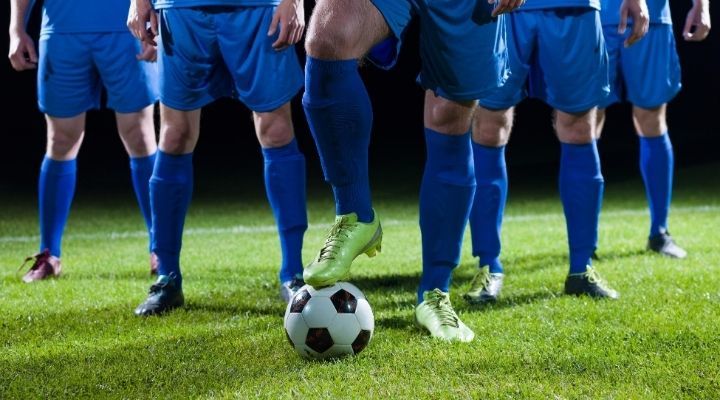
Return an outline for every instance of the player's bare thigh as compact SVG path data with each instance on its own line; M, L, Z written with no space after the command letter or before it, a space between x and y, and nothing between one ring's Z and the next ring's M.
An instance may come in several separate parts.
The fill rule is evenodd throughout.
M263 148L271 148L283 146L291 142L294 137L294 132L292 120L290 101L280 107L269 112L253 112L254 125L257 137L260 144Z
M390 30L382 15L374 5L368 0L319 0L314 9L307 32L305 45L307 54L314 58L325 60L339 60L360 59L376 44L391 34Z

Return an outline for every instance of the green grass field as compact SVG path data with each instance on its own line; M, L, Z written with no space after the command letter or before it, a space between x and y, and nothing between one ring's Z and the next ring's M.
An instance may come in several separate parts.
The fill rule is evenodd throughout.
M187 221L183 255L186 307L161 318L137 319L131 311L143 299L150 284L143 226L130 191L104 197L78 194L66 232L63 259L65 274L62 279L25 285L16 271L23 257L37 250L36 213L33 192L0 196L0 399L82 397L147 398L436 398L720 398L720 164L678 170L670 230L691 256L682 262L644 253L648 217L640 179L607 182L601 229L598 270L623 296L616 303L561 295L567 265L565 228L554 180L512 185L503 236L507 276L502 301L484 308L471 308L460 298L474 273L475 262L470 254L469 235L452 287L452 300L462 319L477 333L471 344L446 344L430 339L413 326L413 310L421 260L415 184L377 184L375 203L385 227L383 253L374 259L358 258L352 282L364 291L375 311L376 329L370 346L357 357L330 362L311 362L300 359L287 343L281 322L285 307L279 300L276 279L279 249L271 215L259 185L219 197L201 193L196 196ZM309 260L317 250L333 217L329 189L320 186L311 192L305 259Z

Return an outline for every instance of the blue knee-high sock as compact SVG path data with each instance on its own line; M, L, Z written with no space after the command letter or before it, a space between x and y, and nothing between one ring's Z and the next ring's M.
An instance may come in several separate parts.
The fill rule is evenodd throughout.
M645 185L646 193L651 216L650 237L667 230L669 209L671 202L674 158L672 145L667 132L658 137L640 137L640 168Z
M153 238L152 249L157 255L159 260L158 275L165 275L175 274L177 284L182 287L182 278L179 262L184 224L192 193L193 185L193 176L192 153L181 155L172 155L158 150L153 173L150 182L150 198L152 214Z
M279 274L280 281L285 282L303 273L302 254L303 237L308 225L306 207L306 172L304 156L299 150L296 140L294 139L289 143L280 147L262 149L264 160L265 186L268 199L274 214L279 234L282 256L282 262Z
M147 228L149 240L149 249L152 242L152 220L150 202L150 195L149 182L152 175L157 153L143 157L131 157L130 162L131 176L136 198Z
M488 147L473 142L472 146L476 181L477 184L470 217L470 221L473 255L480 258L480 266L488 265L491 273L503 273L503 268L499 258L501 247L501 240L500 236L503 216L507 197L508 183L505 156L505 146L497 147Z
M303 104L307 119L317 147L326 180L333 188L336 205L336 214L340 215L355 212L361 222L371 222L373 217L368 170L368 152L372 123L372 110L369 97L358 71L357 60L325 61L309 57L306 64L305 89Z
M594 141L588 144L579 145L562 143L559 182L560 194L566 219L570 258L570 274L586 272L587 265L591 265L591 255L596 249L598 237L598 223L602 200L604 184L596 142Z
M418 291L418 302L423 302L423 292L437 288L448 293L453 269L459 264L464 231L469 217L475 186L473 159L469 133L459 136L445 135L426 128L425 133L427 156L420 192L419 207L422 244L423 273Z
M57 161L45 156L41 166L38 188L39 192L40 246L40 252L49 248L50 254L57 257L61 257L61 244L63 232L68 218L76 184L77 166L76 159L64 161Z

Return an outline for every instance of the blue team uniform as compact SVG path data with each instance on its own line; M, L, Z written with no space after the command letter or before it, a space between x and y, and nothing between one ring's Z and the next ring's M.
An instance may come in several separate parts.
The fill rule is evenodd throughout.
M527 96L538 98L555 108L568 113L581 112L598 105L608 95L607 55L599 16L600 0L533 0L522 6L519 10L509 14L507 27L511 74L505 86L491 94L480 99L480 104L489 109L505 109L514 106Z
M277 38L278 32L270 38L267 34L278 0L154 0L154 6L160 13L159 67L160 71L160 101L171 108L187 111L200 108L218 98L229 96L236 97L255 112L270 112L291 100L303 85L303 75L293 46L281 51L274 50L271 45Z
M39 42L38 103L41 111L53 117L72 117L91 109L100 107L101 92L104 85L107 90L107 106L119 112L126 113L138 111L157 101L157 69L156 64L138 61L135 56L140 52L140 43L128 32L125 22L129 6L129 0L98 1L94 0L45 0L43 4L42 28Z
M459 0L451 2L437 2L426 0L370 0L383 16L394 36L372 51L369 58L377 65L384 68L390 68L394 64L405 30L412 19L418 16L420 24L420 52L422 60L422 66L418 81L425 88L433 91L444 98L457 101L474 100L487 95L505 82L508 74L507 66L508 62L504 17L491 18L492 5L485 1L467 0Z
M610 96L601 103L602 108L627 99L633 104L645 108L654 108L670 101L681 90L681 71L674 37L668 0L648 0L650 23L648 32L644 38L628 48L624 47L623 42L630 33L630 29L624 34L619 34L616 29L620 19L618 10L620 5L620 0L602 0L601 18L609 55L609 77L611 88Z

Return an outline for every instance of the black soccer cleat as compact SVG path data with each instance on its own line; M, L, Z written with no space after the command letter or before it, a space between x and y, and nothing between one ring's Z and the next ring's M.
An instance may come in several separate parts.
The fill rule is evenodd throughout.
M672 238L669 232L663 230L659 234L649 237L647 246L647 250L649 250L671 258L683 259L687 256L687 252L676 244Z
M289 303L293 298L300 288L304 286L305 284L301 274L288 281L281 282L280 289L280 297L285 303Z
M601 298L618 299L619 295L618 292L609 287L600 277L596 270L589 265L584 273L569 274L565 282L565 293L571 295L587 295L596 298Z
M136 308L134 312L136 316L144 316L159 315L184 305L184 298L182 290L178 287L173 276L160 275L156 283L151 286L149 292L148 296L145 301Z

